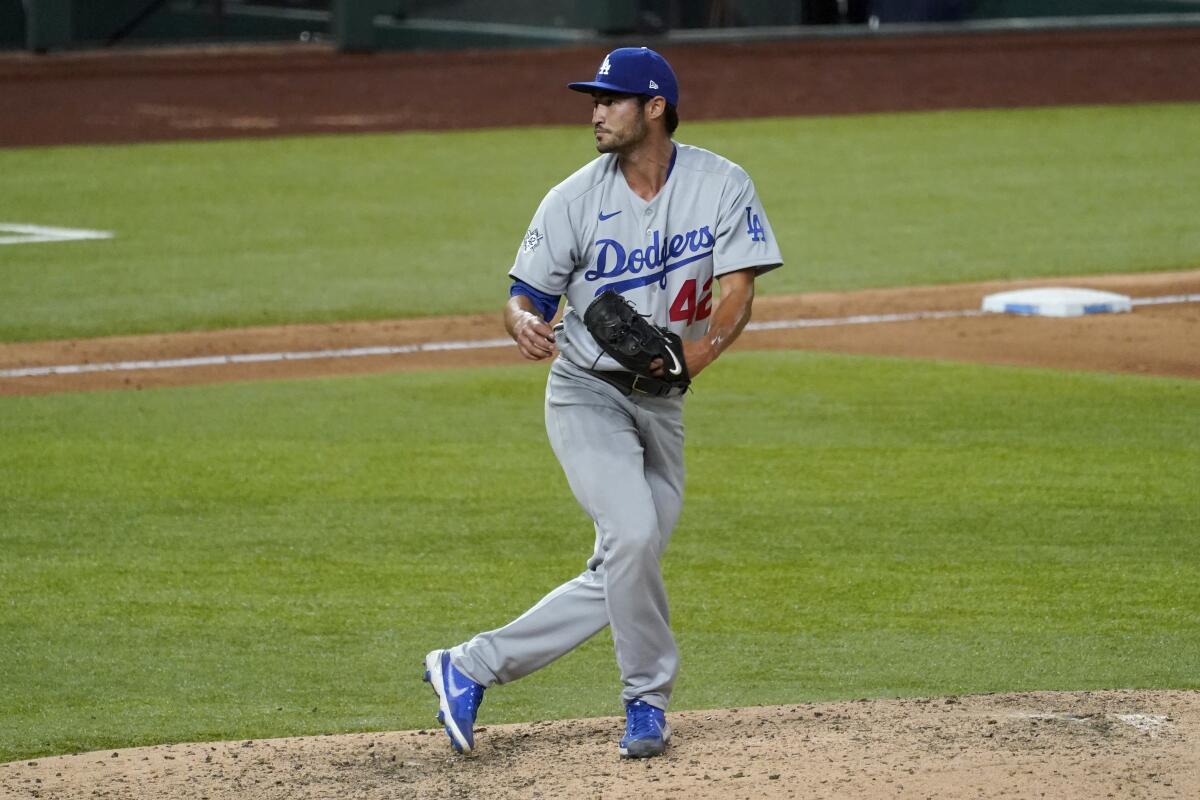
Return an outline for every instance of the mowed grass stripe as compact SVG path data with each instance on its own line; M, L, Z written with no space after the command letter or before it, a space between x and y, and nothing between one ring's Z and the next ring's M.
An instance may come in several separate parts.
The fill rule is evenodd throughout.
M576 127L0 151L0 221L114 231L115 240L0 247L0 341L491 311L507 295L507 268L544 192L594 156L584 104ZM1200 104L974 111L695 123L684 121L679 140L711 148L744 165L754 177L789 266L762 283L763 292L790 292L1197 267L1200 263L1200 137Z
M422 654L507 620L582 567L593 537L545 441L540 408L544 371L534 367L0 399L0 642L0 761L67 751L173 741L433 726L431 696L418 678ZM678 709L849 697L1137 686L1195 688L1200 569L1193 552L1200 497L1200 384L1183 381L792 353L732 353L702 377L688 405L688 499L665 565L684 666L675 700ZM619 682L604 633L554 667L488 694L483 722L617 714Z

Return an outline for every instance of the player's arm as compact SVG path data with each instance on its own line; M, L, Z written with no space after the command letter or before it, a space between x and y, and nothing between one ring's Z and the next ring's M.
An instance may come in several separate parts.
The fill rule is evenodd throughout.
M562 296L554 291L565 292L577 260L574 248L575 238L568 212L567 204L560 192L552 189L542 200L519 247L509 274L512 281L504 311L505 328L525 358L536 361L545 359L556 354L555 338L550 323L557 314Z
M514 294L509 298L504 310L504 321L506 330L516 343L523 356L531 360L542 360L555 354L555 340L553 331L545 318L541 315L533 298L525 294Z
M738 168L731 176L727 197L722 201L724 209L717 224L713 261L715 270L719 272L720 299L713 312L706 336L697 341L684 342L684 354L690 374L694 377L714 360L736 340L750 319L756 276L782 265L782 260L771 229L749 176Z
M684 355L690 373L693 377L710 364L736 340L750 319L754 294L754 285L757 269L749 268L725 274L719 277L720 295L711 317L709 329L706 335L699 340L684 342Z
M720 289L720 297L713 311L708 332L699 340L685 342L683 346L684 356L689 373L693 378L711 363L735 341L751 318L756 268L749 268L724 274L718 278ZM655 375L661 377L661 364Z

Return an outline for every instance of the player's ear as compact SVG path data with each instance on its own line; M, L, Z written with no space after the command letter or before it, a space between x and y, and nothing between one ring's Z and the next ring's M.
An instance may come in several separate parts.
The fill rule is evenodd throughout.
M648 119L661 119L665 113L666 105L665 98L658 96L654 96L645 105Z

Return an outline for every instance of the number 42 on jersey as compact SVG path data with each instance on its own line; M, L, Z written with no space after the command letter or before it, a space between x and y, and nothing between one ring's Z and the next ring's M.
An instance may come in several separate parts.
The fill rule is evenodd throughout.
M689 279L684 282L670 307L669 317L671 321L685 322L690 325L697 321L706 319L710 316L712 309L712 295L711 288L713 279L710 277L703 285L697 294L697 279Z

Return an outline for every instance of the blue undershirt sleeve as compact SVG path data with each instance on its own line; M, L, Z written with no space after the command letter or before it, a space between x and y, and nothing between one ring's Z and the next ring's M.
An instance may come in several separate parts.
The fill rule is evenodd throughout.
M561 296L549 294L541 291L519 279L514 278L510 290L510 296L524 295L530 299L544 319L548 321L552 319L557 312Z

